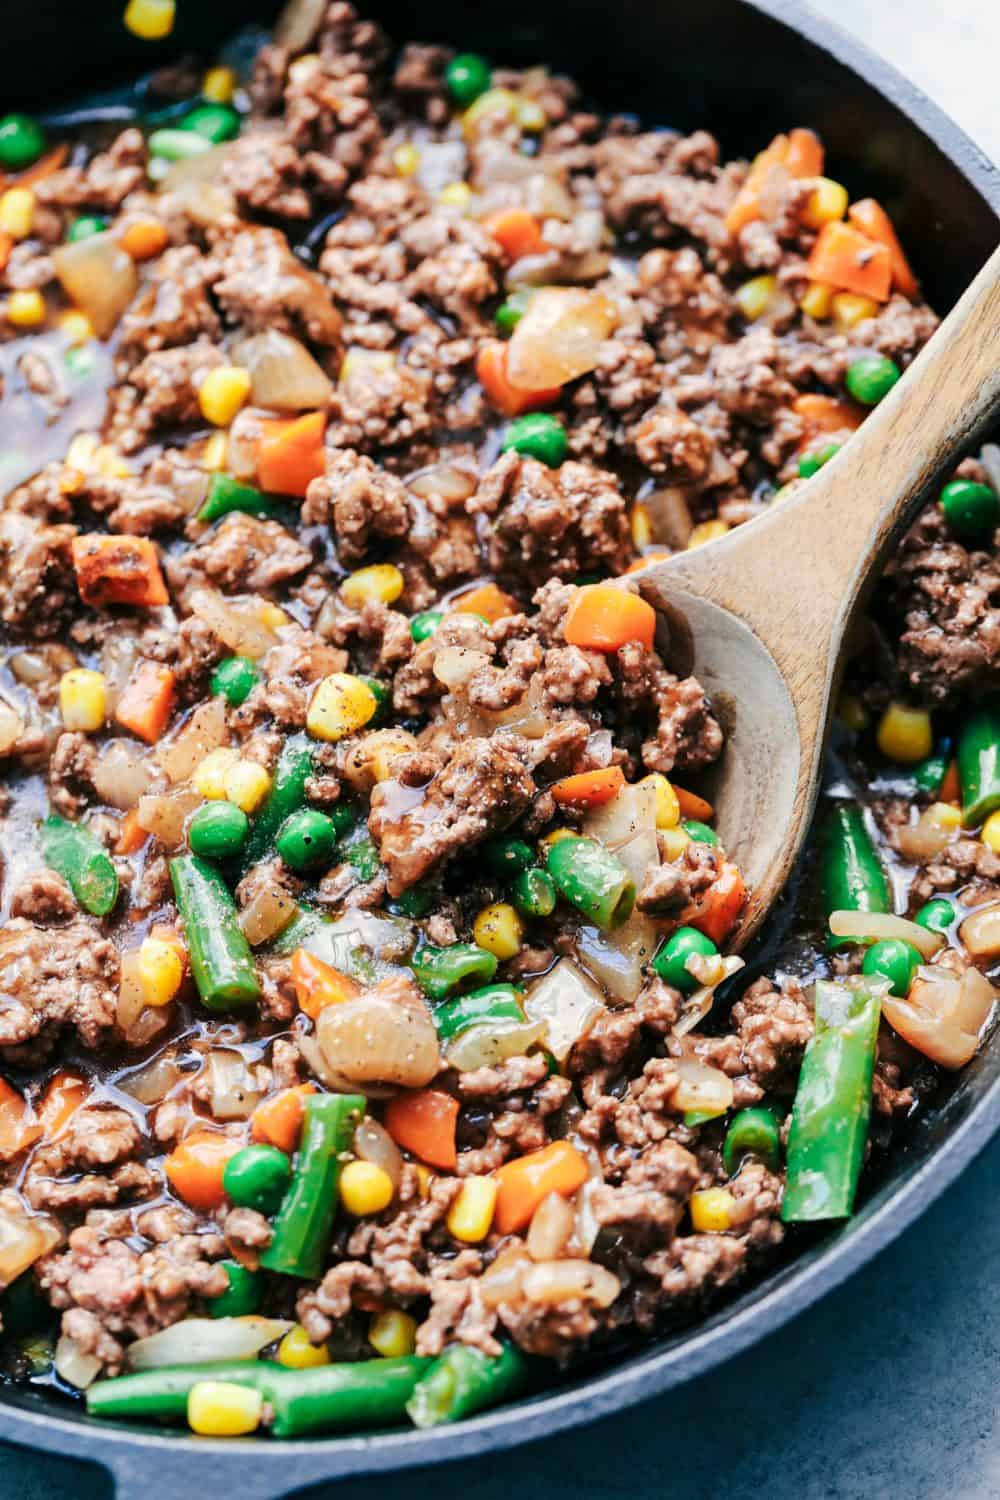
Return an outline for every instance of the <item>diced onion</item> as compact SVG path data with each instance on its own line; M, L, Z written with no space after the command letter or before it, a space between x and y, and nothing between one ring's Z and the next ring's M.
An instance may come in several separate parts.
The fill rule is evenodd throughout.
M138 274L134 262L108 231L59 246L51 255L56 274L69 298L84 312L98 337L107 338L114 330L121 316L135 295L138 285Z
M229 429L226 454L228 470L238 479L251 483L256 483L258 444L263 432L264 414L254 408L244 407L235 417Z
M987 444L982 447L979 458L987 472L990 483L993 489L1000 495L1000 448L995 444Z
M333 383L306 347L298 340L276 329L269 329L237 343L233 351L235 361L250 372L252 384L252 400L256 405L284 412L300 412L325 407L333 390Z
M624 925L611 934L589 926L582 926L577 937L577 955L592 975L615 998L625 1003L633 1003L642 987L644 968L653 956L660 939L660 930L654 919L635 909ZM604 844L628 870L638 889L650 867L659 863L656 829L656 795L653 783L645 780L623 787L615 797L587 815L582 832Z
M461 1072L467 1072L486 1067L495 1067L510 1057L524 1056L543 1034L543 1025L539 1022L509 1022L485 1022L468 1028L460 1034L450 1046L445 1059L447 1065Z
M140 827L157 838L168 850L175 850L183 845L187 820L201 804L201 798L193 791L181 788L163 794L150 794L140 797L137 807L137 819Z
M926 958L932 958L946 942L944 936L907 919L889 914L846 910L832 912L829 919L830 930L834 935L875 941L897 939L910 943Z
M241 607L215 591L207 589L198 589L193 593L190 603L191 611L200 618L231 651L257 659L261 657L278 642L275 634L260 621L258 612L248 605Z
M1000 902L993 902L976 908L965 918L959 929L959 937L967 950L974 958L991 958L1000 954Z
M641 499L649 515L652 541L666 544L674 550L683 550L687 547L694 525L684 490L678 487L666 487L652 491Z
M657 861L656 836L656 787L647 777L641 781L623 786L614 797L588 813L582 828L583 834L604 844L614 852L618 852L620 846L634 840L637 835L645 833L651 836L652 860ZM640 869L633 862L639 852L632 847L630 871L639 880L646 873L646 864Z
M941 823L935 804L922 811L915 825L904 825L898 830L897 837L898 848L903 857L916 863L926 863L935 860L952 839L954 829Z
M8 1286L31 1265L61 1242L62 1232L56 1222L44 1215L34 1215L11 1193L5 1193L0 1200L0 1287Z
M485 652L469 648L454 646L447 646L437 651L433 663L433 672L438 681L450 690L464 686L477 671L489 664L490 658Z
M158 182L162 193L181 193L182 205L186 190L193 186L214 184L218 181L222 167L231 154L232 142L226 142L171 163Z
M93 772L93 784L101 800L108 805L123 811L132 810L149 790L154 778L152 768L144 753L126 740L111 740L100 751Z
M604 1267L587 1260L577 1259L563 1259L528 1266L521 1276L520 1291L524 1300L544 1305L558 1305L566 1302L580 1300L602 1308L610 1306L622 1290L618 1278Z
M240 1053L226 1049L217 1049L209 1054L207 1062L211 1092L209 1102L209 1107L214 1118L221 1121L249 1118L259 1102L262 1092L257 1088L247 1065Z
M950 970L939 966L922 966L917 971L907 996L900 998L887 993L882 1000L882 1014L896 1032L915 1049L948 1070L956 1070L966 1065L976 1053L981 1036L998 997L998 992L978 969L970 968L959 977Z
M398 1191L402 1177L403 1159L398 1147L383 1125L367 1115L355 1129L352 1145L355 1156L382 1168L393 1182L394 1190Z
M236 199L230 189L217 182L205 180L190 173L181 178L175 175L172 166L164 180L182 212L196 224L204 228L216 226L237 211ZM175 163L176 167L191 167L203 157L212 153L206 152L181 162Z
M287 927L297 913L297 904L292 896L282 887L276 883L257 892L246 908L241 911L239 919L240 926L249 944L253 947L259 946L271 940Z
M592 370L597 364L602 346L616 325L618 315L614 303L602 293L567 287L544 287L533 296L526 312L518 323L507 349L506 372L511 385L517 389L540 390L560 386Z
M734 1092L732 1080L720 1070L693 1058L680 1058L674 1065L679 1081L673 1093L672 1102L674 1108L679 1111L697 1111L721 1116L732 1106Z
M447 463L437 463L420 470L406 481L408 489L422 498L438 497L448 502L460 502L473 494L477 486L477 477L474 471Z
M249 1315L240 1317L212 1318L187 1318L130 1345L128 1351L128 1365L133 1370L155 1369L177 1364L200 1364L231 1359L236 1360L256 1358L261 1349L281 1338L294 1325L288 1320Z
M426 1008L397 1003L386 993L370 990L351 1000L322 1008L316 1023L316 1034L320 1049L329 1067L354 1084L378 1083L418 1089L430 1082L440 1068L440 1054L436 1030Z
M168 1025L167 1008L147 1006L144 997L144 991L139 972L139 949L131 949L121 955L119 989L116 1011L116 1023L126 1042L135 1047L145 1046Z
M721 982L744 966L744 960L735 955L730 955L722 960L718 973L712 984L701 986L684 999L680 1015L672 1030L672 1034L679 1037L689 1033L708 1014L712 1007L715 990Z
M6 754L11 750L23 733L24 723L17 711L8 703L0 698L0 754Z
M115 1078L115 1086L141 1104L148 1106L161 1102L184 1075L178 1064L173 1049L167 1049L149 1064L135 1071Z
M532 1263L520 1246L516 1246L507 1251L503 1251L486 1271L479 1282L479 1291L483 1305L492 1310L504 1303L516 1303L520 1297L522 1277Z
M156 760L170 782L176 784L189 780L200 761L210 752L229 743L229 735L226 713L226 700L220 696L211 699L197 708L168 743L157 749Z
M524 1000L524 1011L529 1020L544 1025L545 1046L559 1062L563 1061L577 1041L589 1031L606 1007L601 992L593 981L569 958L563 957L530 989Z
M532 1260L541 1262L554 1259L562 1254L574 1230L575 1216L571 1203L559 1193L550 1192L541 1203L532 1217L526 1237L526 1247Z
M85 1390L94 1382L102 1368L102 1361L94 1355L85 1353L73 1339L64 1333L57 1341L54 1356L54 1367L57 1374L65 1383L79 1390Z

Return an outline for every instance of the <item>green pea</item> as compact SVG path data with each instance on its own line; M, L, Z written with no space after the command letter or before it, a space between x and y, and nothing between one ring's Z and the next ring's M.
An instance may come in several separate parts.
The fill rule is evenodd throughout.
M953 480L942 489L939 500L947 527L953 536L962 541L971 543L987 541L1000 520L1000 498L990 486L972 480Z
M495 317L498 329L505 334L511 334L527 310L532 294L531 290L522 290L511 293L497 311Z
M223 1187L230 1201L238 1206L251 1208L269 1215L276 1212L281 1203L292 1177L291 1161L285 1153L272 1145L254 1145L243 1148L228 1159L223 1170Z
M374 879L378 874L381 864L378 851L374 843L368 839L354 845L346 850L346 857L363 882L368 882Z
M914 946L900 939L890 939L876 942L866 952L862 965L862 973L871 976L883 977L889 981L891 993L898 997L905 997L909 990L915 970L922 962L922 956Z
M833 458L840 449L841 444L835 442L827 445L821 449L803 455L798 462L798 472L800 477L805 478L811 477L822 467Z
M500 837L489 840L484 846L483 851L486 862L491 871L502 877L514 875L529 868L534 862L534 855L530 846L521 839Z
M443 612L434 610L417 613L411 620L410 624L411 638L418 643L428 638L435 633L444 616Z
M691 841L703 843L714 846L718 846L720 842L718 835L709 825L697 820L684 820L681 825L683 831L687 833Z
M275 841L277 851L286 865L296 871L305 871L331 862L338 840L337 827L331 818L312 808L303 808L289 816L281 826Z
M246 814L234 804L224 801L213 801L200 808L194 815L188 827L188 841L193 854L212 859L227 859L236 855L244 845L249 829L249 821Z
M533 458L550 467L558 467L564 460L568 451L568 441L565 430L558 419L548 413L528 413L514 420L508 428L502 444L502 451L515 451L524 456Z
M17 171L29 166L42 155L46 145L45 132L39 123L26 114L11 113L0 118L0 166Z
M664 942L652 960L652 966L656 973L668 983L683 994L689 994L699 987L700 981L685 968L688 959L695 956L712 957L719 951L713 941L695 928L681 927Z
M237 706L243 703L260 679L260 672L254 660L245 656L236 655L225 659L216 667L211 680L212 694L224 696L231 705Z
M234 139L240 132L240 117L236 110L224 104L206 103L196 107L183 117L180 123L180 129L192 131L214 144L220 143Z
M207 1311L214 1318L245 1316L254 1313L259 1306L262 1294L262 1278L260 1273L252 1271L235 1260L225 1260L220 1263L226 1271L229 1281L227 1289L216 1297L207 1299Z
M556 890L552 877L544 870L536 868L522 871L515 877L511 887L511 897L514 905L524 915L530 917L545 917L551 914L556 905Z
M900 379L901 371L893 360L878 354L866 354L854 361L847 370L845 383L850 394L863 405L876 406Z
M106 216L95 214L78 216L68 229L66 237L68 242L75 243L92 237L103 232L108 228L109 220Z
M956 909L950 901L942 896L928 901L915 915L913 920L919 925L931 931L943 934L947 933L955 921L957 916Z
M445 71L445 80L449 91L454 101L461 109L471 104L490 87L492 76L490 66L484 58L477 54L467 53L455 56L449 63Z
M177 128L165 128L152 132L148 138L148 146L150 154L170 161L178 161L188 159L203 153L211 148L211 142L195 131Z

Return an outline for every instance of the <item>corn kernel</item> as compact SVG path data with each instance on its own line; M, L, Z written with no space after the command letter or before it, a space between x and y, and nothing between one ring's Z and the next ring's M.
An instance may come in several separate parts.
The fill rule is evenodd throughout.
M716 1233L728 1230L731 1226L735 1200L732 1194L725 1188L712 1188L692 1193L688 1205L693 1229L699 1233Z
M188 1396L187 1414L189 1427L196 1434L213 1437L243 1436L254 1432L259 1425L263 1407L263 1394L255 1389L229 1382L206 1380L193 1385Z
M211 473L224 471L227 465L228 453L228 437L225 431L220 430L213 433L206 442L201 458L201 467Z
M414 1163L417 1176L419 1196L425 1200L429 1194L434 1175L428 1167L421 1163Z
M257 617L260 623L269 629L276 630L288 624L289 620L288 614L277 605L270 602L264 602L257 611Z
M438 194L438 202L445 206L466 209L472 200L472 189L466 182L456 181L445 186Z
M838 701L836 713L838 719L849 729L855 731L861 731L866 727L869 721L869 716L864 704L860 698L852 694L842 693Z
M124 26L134 35L144 40L159 40L168 36L173 29L176 9L175 0L130 0L124 12Z
M467 139L473 138L478 132L481 122L488 116L503 116L513 121L518 118L522 102L517 95L510 90L501 88L491 88L479 96L462 115L462 127Z
M323 679L315 689L308 708L306 724L308 732L316 738L331 742L335 742L359 730L374 717L378 709L378 701L369 686L359 678L345 673L334 673Z
M514 907L508 903L498 902L484 907L477 916L473 925L474 941L502 961L513 958L520 950L522 944L523 928L520 916Z
M832 301L834 293L832 288L821 283L810 283L800 303L801 310L808 316L816 320L824 320L830 317Z
M658 841L661 847L663 861L668 863L678 859L691 841L690 837L680 826L660 831Z
M94 467L97 473L106 478L121 478L130 476L134 471L132 467L112 444L100 444L94 453Z
M700 523L694 527L689 537L687 545L689 550L720 538L728 533L730 528L726 522L719 519L715 519Z
M93 327L85 314L76 310L63 313L58 320L58 326L67 339L69 347L78 347L89 341L95 336Z
M185 969L176 945L148 935L140 945L137 969L143 1001L147 1005L158 1009L167 1005L175 998L183 980Z
M641 781L639 785L652 785L655 792L656 825L658 830L669 830L677 827L680 821L680 806L675 790L667 778L661 773L652 773Z
M221 747L212 751L201 760L196 767L192 779L194 789L199 795L208 800L226 800L225 777L239 760L238 752L233 748Z
M100 445L97 435L93 433L83 432L77 434L71 441L68 447L65 460L66 466L85 474L92 472L95 466L97 452Z
M41 292L35 289L11 291L7 300L6 311L8 321L16 327L26 328L40 326L46 319L46 306Z
M846 187L836 181L823 177L816 179L816 185L806 202L802 215L803 222L810 228L819 229L826 223L843 219L848 207L848 192Z
M368 1331L368 1341L382 1357L402 1357L412 1354L415 1348L417 1323L413 1317L398 1309L388 1309L373 1316Z
M488 1235L492 1223L498 1190L498 1184L495 1178L488 1176L467 1176L447 1215L447 1228L454 1238L470 1244L480 1243Z
M539 839L539 846L544 856L553 845L564 839L578 836L572 828L560 827L548 832Z
M368 602L380 602L388 606L399 598L403 591L405 582L404 577L399 568L391 564L376 564L354 571L341 586L341 597L350 608L360 610Z
M924 759L931 753L933 738L930 715L927 711L895 701L888 706L879 724L876 739L881 753L891 760L905 764L912 764Z
M379 1213L389 1205L394 1195L394 1184L388 1173L375 1163L358 1159L348 1162L342 1170L339 1186L340 1201L346 1211L356 1217Z
M929 822L943 831L954 831L962 827L962 816L961 809L956 805L939 801L930 805L925 814ZM1000 821L998 821L993 831L993 835L1000 846ZM986 837L986 826L984 823L983 832L983 839L992 849L994 845Z
M393 764L401 755L410 753L415 746L412 738L393 735L392 731L382 731L383 735L370 757L369 763L373 777L376 782L381 782L391 778Z
M65 729L92 733L102 728L106 719L107 707L106 679L102 672L84 668L77 668L68 671L62 675L59 685L60 712Z
M987 818L982 827L980 835L983 843L995 853L1000 853L1000 811L995 811Z
M286 1333L279 1344L277 1352L277 1362L286 1368L303 1369L319 1367L330 1363L330 1357L325 1344L316 1345L312 1343L306 1329L299 1323Z
M775 275L761 275L742 284L734 294L734 299L745 318L751 321L756 320L765 313L777 288L777 281Z
M392 156L393 165L397 174L402 177L409 177L415 175L420 165L420 151L413 143L404 143L395 149Z
M267 770L255 761L244 759L239 759L223 772L225 798L249 815L255 812L271 791L272 780Z
M0 195L0 231L17 240L27 238L31 232L34 214L35 196L29 187L11 187Z
M252 383L249 371L237 366L222 366L210 370L202 382L198 392L199 407L204 418L218 427L228 427L249 397Z
M640 502L633 507L631 515L631 534L633 544L637 551L642 551L649 546L652 539L652 528L648 508Z
M517 122L523 131L536 134L545 130L547 123L547 116L543 108L536 100L528 98L519 98L516 110Z
M848 292L838 292L831 298L831 309L836 329L841 332L849 331L862 321L873 317L879 312L879 304L871 298Z
M237 81L235 71L231 68L219 65L207 70L202 80L201 93L203 98L213 103L228 104L232 101Z

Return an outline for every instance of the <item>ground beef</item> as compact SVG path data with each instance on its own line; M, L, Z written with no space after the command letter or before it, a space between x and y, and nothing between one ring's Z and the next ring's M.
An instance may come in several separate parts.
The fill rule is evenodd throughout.
M194 245L186 245L169 249L155 262L149 279L122 319L117 354L118 366L125 369L153 351L180 346L203 338L210 342L217 340L220 332L219 319L209 295L209 284L213 265Z
M142 1133L132 1116L116 1107L85 1107L76 1111L61 1134L50 1144L41 1145L31 1159L23 1183L24 1194L34 1209L61 1213L83 1211L90 1208L115 1204L124 1198L147 1197L154 1191L157 1180L149 1169L136 1159L144 1140Z
M326 524L331 527L341 561L347 566L360 561L377 541L404 538L412 524L410 497L402 483L394 476L376 467L372 460L349 450L328 450L326 474L310 484L302 512L304 521L310 524Z
M748 1073L769 1093L786 1093L793 1090L804 1050L813 1033L812 1013L800 987L789 980L778 990L767 979L760 979L750 986L732 1008L732 1021L736 1028Z
M650 867L639 890L636 903L640 911L660 915L679 912L712 884L718 873L718 858L714 849L709 845L691 841L678 860Z
M130 126L117 136L106 151L96 153L85 166L70 165L40 179L33 188L37 204L49 209L87 211L113 215L131 192L143 185L146 171L146 143L142 131Z
M204 339L193 343L148 353L130 373L127 382L115 388L111 418L111 433L125 452L136 452L158 428L199 421L198 389L208 371L223 364L223 357L213 345Z
M340 338L341 320L323 280L295 257L282 233L270 228L243 228L232 236L221 239L206 267L214 295L227 317L252 330L276 329L336 350Z
M11 916L47 925L74 917L79 911L75 896L67 884L60 876L49 870L42 870L24 878L18 885L11 900Z
M117 947L89 921L77 920L62 928L45 929L22 919L13 919L0 932L0 1049L14 1049L41 1037L47 1039L66 1029L74 1028L82 1045L94 1049L106 1042L115 1022L119 964Z
M0 620L8 627L42 639L62 632L69 612L76 606L78 599L71 544L77 528L69 525L37 526L21 516L9 515L0 520Z
M234 512L225 518L197 545L178 558L167 558L166 571L171 588L179 592L207 583L227 593L266 592L304 572L313 559L310 550L279 523Z

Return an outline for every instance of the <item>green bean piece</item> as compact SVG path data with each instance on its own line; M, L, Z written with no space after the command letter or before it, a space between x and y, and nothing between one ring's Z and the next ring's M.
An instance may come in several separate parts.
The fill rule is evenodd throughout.
M237 1261L230 1259L220 1262L227 1274L229 1284L226 1291L213 1298L206 1299L206 1305L209 1315L215 1318L245 1316L256 1312L260 1304L263 1290L263 1279L260 1274L249 1269Z
M425 1428L460 1420L488 1407L493 1406L519 1391L527 1381L530 1367L527 1357L513 1344L506 1343L500 1356L491 1357L468 1345L454 1344L445 1349L428 1373L418 1382L406 1409L416 1427Z
M439 1005L432 1014L440 1041L445 1041L457 1036L470 1027L487 1021L504 1020L523 1022L525 1018L520 993L515 986L508 984L495 984L475 990Z
M151 156L160 157L168 161L179 161L188 159L201 154L210 149L212 143L196 131L168 127L154 131L149 135L147 144Z
M488 984L494 978L498 965L496 956L475 944L457 943L445 948L426 945L411 959L411 967L418 983L431 1000L441 1001L470 981L477 981Z
M435 890L430 886L418 884L405 891L397 898L389 903L388 909L393 913L417 920L426 915L435 902Z
M815 1032L805 1051L793 1107L786 1155L786 1185L780 1214L785 1223L812 1222L845 1217L851 1213L864 1154L870 1116L873 1073L881 1007L880 997L861 984L854 988L820 980L815 985Z
M388 1426L401 1419L418 1382L430 1370L432 1359L408 1355L397 1357L330 1365L301 1370L284 1370L276 1380L269 1380L266 1395L272 1407L272 1430L276 1438L293 1438L326 1431Z
M924 760L916 765L913 770L914 784L918 791L933 795L937 793L940 788L948 769L949 757L947 749L936 749Z
M363 840L348 847L344 851L347 859L363 882L369 882L377 877L381 864L377 847L371 840Z
M343 1156L349 1149L355 1127L364 1114L368 1103L362 1095L320 1095L305 1099L303 1131L293 1179L275 1220L272 1241L261 1257L261 1265L268 1270L309 1279L317 1279L322 1272L339 1198L339 1183Z
M338 840L337 827L333 819L312 808L301 808L284 821L276 837L276 848L284 863L296 871L306 871L331 862Z
M237 910L231 894L220 872L195 855L173 857L169 865L176 902L183 926L194 980L203 1004L209 1009L219 1011L252 1004L260 998L261 991L252 954L239 924Z
M280 502L273 497L224 473L217 472L212 475L205 499L197 515L197 519L203 522L212 522L232 512L238 511L256 516L270 516L280 509ZM191 139L197 140L202 138L192 134Z
M285 741L276 766L270 793L253 821L240 863L241 874L273 852L277 833L289 816L306 804L306 784L312 773L312 754L306 736L299 734Z
M547 859L548 872L560 894L580 910L602 931L612 931L623 925L631 914L636 896L635 883L625 866L603 845L594 839L573 836L561 839L549 848Z
M249 821L246 814L234 804L224 801L214 801L205 804L194 814L187 828L189 846L194 854L205 858L227 860L238 854L249 832Z
M556 891L554 883L548 872L538 868L521 871L515 878L511 886L511 897L514 905L524 916L537 918L549 916L553 912L556 902Z
M889 887L883 867L867 829L862 809L855 803L837 802L830 812L821 832L820 859L824 909L828 918L835 910L853 910L867 912L888 912L890 908ZM851 945L852 939L829 936L826 947L831 951Z
M184 116L180 123L181 129L195 132L213 144L217 144L234 139L239 133L241 120L238 112L228 105L215 103L205 103L197 106Z
M231 705L238 706L244 702L260 679L260 670L253 659L245 656L235 655L225 659L216 667L211 680L211 688L214 695L224 696Z
M993 698L966 716L958 737L957 760L963 807L963 822L966 827L977 827L1000 806L1000 702Z
M735 1175L744 1159L748 1156L760 1161L770 1170L776 1170L780 1159L780 1119L774 1111L765 1107L751 1107L739 1111L734 1117L727 1131L723 1148L723 1160L726 1171L731 1176Z
M102 843L86 828L54 814L44 820L40 832L42 855L45 863L68 883L81 907L98 918L105 916L114 908L119 892L119 879L113 863Z
M275 1363L244 1359L162 1367L97 1381L87 1389L85 1396L88 1415L112 1419L176 1422L186 1422L188 1394L193 1386L205 1380L223 1381L262 1389L283 1374L283 1368Z
M227 1160L223 1173L223 1186L227 1196L234 1205L251 1208L266 1215L274 1214L280 1207L292 1177L292 1166L289 1158L282 1150L270 1145L256 1144L242 1148Z

